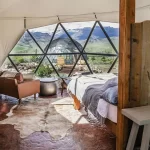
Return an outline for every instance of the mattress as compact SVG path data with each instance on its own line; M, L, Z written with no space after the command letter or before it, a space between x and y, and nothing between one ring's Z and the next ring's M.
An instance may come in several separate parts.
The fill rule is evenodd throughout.
M110 120L115 123L117 123L117 106L114 105L109 103L103 99L100 99L98 103L97 110L98 113L102 116L109 119ZM99 106L100 104L100 108Z

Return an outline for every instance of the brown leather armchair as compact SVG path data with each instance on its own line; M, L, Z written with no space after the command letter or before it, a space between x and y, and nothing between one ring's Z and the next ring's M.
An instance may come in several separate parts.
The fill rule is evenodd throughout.
M40 81L38 80L25 81L21 83L18 83L16 79L8 78L4 77L0 77L0 94L2 94L14 97L18 99L19 100L19 104L21 103L21 99L29 96L34 95L35 100L36 98L36 93L39 93L40 91Z

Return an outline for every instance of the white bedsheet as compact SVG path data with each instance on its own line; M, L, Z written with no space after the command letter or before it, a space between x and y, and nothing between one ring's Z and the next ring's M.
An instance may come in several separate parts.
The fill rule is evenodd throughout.
M103 84L108 80L117 76L111 73L104 73L102 74L97 74L82 76L78 76L72 77L72 79L68 85L67 90L71 92L72 94L76 95L76 96L82 103L82 98L84 94L87 87L94 84ZM97 110L102 117L107 118L112 121L116 123L117 123L117 106L115 106L109 103L102 99L100 99L98 103L98 105Z
M102 99L100 99L98 103L97 110L97 111L102 117L107 118L112 121L112 122L117 123L117 106L111 104Z
M107 118L109 106L109 103L105 101L102 99L100 99L98 103L97 110L97 111L103 118Z
M87 87L94 84L103 84L109 79L116 77L117 76L111 73L104 73L102 74L95 74L83 76L78 76L72 77L72 79L68 85L67 88L68 92L69 90L72 94L76 95L76 96L78 99L79 100L82 102L82 98L84 94ZM77 79L77 83L76 81Z

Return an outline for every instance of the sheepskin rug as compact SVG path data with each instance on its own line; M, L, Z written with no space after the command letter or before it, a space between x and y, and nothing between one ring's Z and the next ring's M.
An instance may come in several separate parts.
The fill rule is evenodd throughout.
M86 113L84 110L79 111L74 109L73 105L73 101L71 97L61 98L51 98L47 99L39 98L35 100L31 97L32 98L27 98L23 100L21 106L16 110L14 110L8 114L8 118L4 120L0 121L0 124L9 124L14 125L14 128L20 132L20 138L24 138L37 131L47 131L53 138L57 140L62 138L67 134L69 133L69 129L73 128L73 124L85 124L89 122L84 117Z

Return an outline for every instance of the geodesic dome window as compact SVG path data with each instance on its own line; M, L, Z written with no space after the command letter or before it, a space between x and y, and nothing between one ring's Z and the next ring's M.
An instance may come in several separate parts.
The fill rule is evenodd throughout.
M7 70L16 70L20 72L27 73L35 73L38 77L51 76L56 76L65 77L73 75L76 73L90 72L91 73L111 72L116 73L118 72L118 36L119 38L118 26L117 24L91 21L92 22L83 22L63 23L27 30L9 54L2 67L2 69Z

